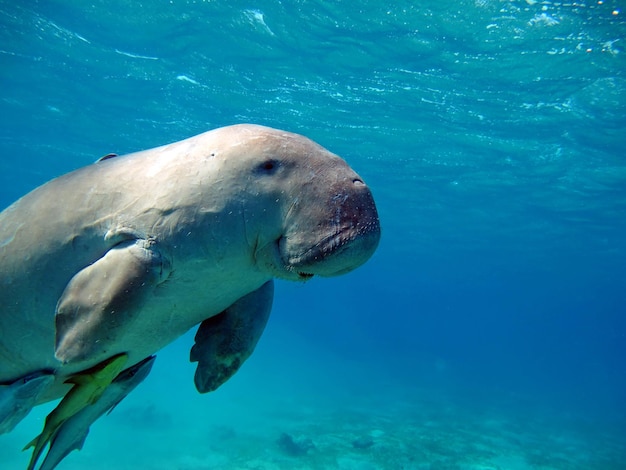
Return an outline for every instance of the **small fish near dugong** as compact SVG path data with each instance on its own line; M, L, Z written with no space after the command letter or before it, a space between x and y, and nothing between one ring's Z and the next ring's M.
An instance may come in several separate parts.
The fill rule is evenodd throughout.
M215 389L231 377L252 352L267 322L273 298L273 278L305 282L314 276L335 276L351 271L370 259L381 237L378 215L370 189L345 161L303 136L262 126L243 124L216 129L173 144L118 157L110 154L95 163L55 179L27 194L0 214L0 433L9 431L37 404L64 397L48 416L41 434L25 447L35 447L28 469L33 469L46 446L50 446L44 466L50 470L73 449L80 448L92 422L131 391L149 371L154 353L199 323L190 359L198 363L194 381L201 394Z

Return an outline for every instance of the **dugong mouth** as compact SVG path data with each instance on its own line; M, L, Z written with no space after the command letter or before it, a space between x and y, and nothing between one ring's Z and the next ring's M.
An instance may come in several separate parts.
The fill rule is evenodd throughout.
M300 280L307 280L316 275L327 277L342 275L355 269L367 261L377 248L380 237L380 228L377 222L363 226L347 228L333 233L325 237L307 249L295 255L289 255L287 246L288 242L286 238L280 238L279 243L279 251L283 254L282 258L286 270L297 275Z

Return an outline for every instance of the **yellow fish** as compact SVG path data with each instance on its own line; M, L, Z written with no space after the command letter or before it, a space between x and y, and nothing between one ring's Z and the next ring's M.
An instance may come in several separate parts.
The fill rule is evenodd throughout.
M122 371L127 359L127 354L119 354L107 360L88 370L71 377L65 382L75 384L57 406L46 418L43 432L23 448L24 451L33 446L34 450L27 470L33 470L44 448L54 437L63 423L88 405L94 404L118 374Z

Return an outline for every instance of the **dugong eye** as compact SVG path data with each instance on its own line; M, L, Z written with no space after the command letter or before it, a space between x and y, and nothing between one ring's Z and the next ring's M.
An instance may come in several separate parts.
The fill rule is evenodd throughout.
M274 159L270 159L265 161L258 165L257 170L258 173L265 174L271 174L275 173L280 166L280 162Z

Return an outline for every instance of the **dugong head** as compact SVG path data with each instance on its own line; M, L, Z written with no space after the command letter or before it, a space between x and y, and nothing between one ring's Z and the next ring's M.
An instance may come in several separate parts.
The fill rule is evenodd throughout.
M248 241L253 247L253 256L258 267L269 272L275 277L294 280L307 280L315 275L332 276L349 272L366 262L375 251L380 239L380 224L372 193L359 175L352 170L344 160L303 136L260 126L240 125L231 127L237 134L237 169L240 178L246 172L244 212Z

